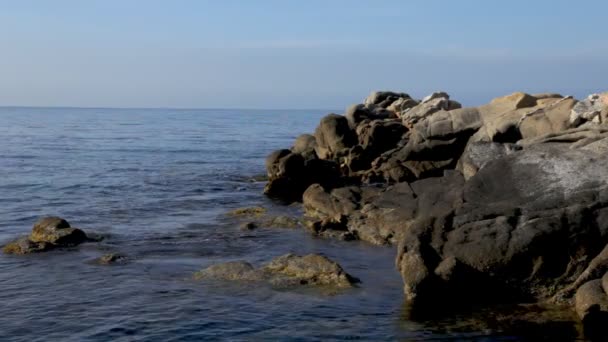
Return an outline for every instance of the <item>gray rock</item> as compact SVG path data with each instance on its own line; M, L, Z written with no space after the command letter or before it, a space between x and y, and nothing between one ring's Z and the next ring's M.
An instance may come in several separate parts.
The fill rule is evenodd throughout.
M572 108L569 119L571 127L577 127L586 122L592 122L597 124L606 123L608 112L608 92L598 94L591 94L584 100L579 102Z

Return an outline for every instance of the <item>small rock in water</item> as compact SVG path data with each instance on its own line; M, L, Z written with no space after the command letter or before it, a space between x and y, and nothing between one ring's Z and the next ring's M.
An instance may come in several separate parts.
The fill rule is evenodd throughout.
M268 209L261 207L247 207L243 208L238 208L233 210L228 213L228 215L237 216L260 216L266 213Z
M235 261L214 265L194 274L194 278L198 280L203 279L250 281L265 281L276 287L296 287L305 285L312 286L327 286L341 288L352 287L358 280L344 271L340 265L324 256L316 254L311 254L304 256L300 256L292 254L287 254L274 259L264 266L256 269L251 264L244 261Z
M127 256L117 253L110 253L102 256L95 260L97 264L102 265L106 265L123 264L127 262L128 260Z
M88 241L87 235L81 230L77 228L72 228L66 220L58 217L44 217L35 223L31 233L28 237L19 238L15 241L11 242L4 246L3 251L7 254L27 254L47 251L55 248L66 247L72 247L82 243Z

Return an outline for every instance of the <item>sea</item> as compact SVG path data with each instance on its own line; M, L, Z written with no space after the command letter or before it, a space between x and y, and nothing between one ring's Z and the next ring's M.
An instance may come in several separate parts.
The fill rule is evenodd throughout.
M274 202L263 195L264 158L275 149L290 147L297 135L313 131L321 117L330 110L144 109L67 108L40 108L0 107L0 244L28 234L37 218L50 215L64 217L73 226L103 237L102 242L88 243L69 249L24 256L0 255L0 341L366 341L505 341L577 338L581 334L575 322L566 321L537 324L506 323L496 311L471 308L458 313L417 318L404 300L402 280L395 266L396 247L315 238L303 229L262 228L246 232L228 212L237 208L261 206L278 215L301 215L301 208ZM258 266L286 253L304 254L320 253L336 261L349 273L362 281L355 288L336 293L302 289L285 290L252 283L193 280L193 273L218 262L244 260ZM129 257L126 264L100 266L92 261L106 253L119 253ZM446 311L439 305L428 310L440 313Z

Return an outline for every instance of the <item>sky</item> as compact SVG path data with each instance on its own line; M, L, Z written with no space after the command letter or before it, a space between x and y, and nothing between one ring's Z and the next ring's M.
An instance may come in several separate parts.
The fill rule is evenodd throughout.
M362 101L372 90L390 90L406 92L418 99L434 91L446 91L455 99L466 105L478 105L515 91L538 92L557 92L582 98L591 93L608 90L608 1L522 0L500 1L480 0L185 0L0 0L0 106L44 106L311 109L342 108Z

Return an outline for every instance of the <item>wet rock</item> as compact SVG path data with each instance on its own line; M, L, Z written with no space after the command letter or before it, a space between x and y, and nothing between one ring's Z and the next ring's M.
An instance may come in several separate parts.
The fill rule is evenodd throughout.
M314 183L318 183L330 185L339 183L340 172L338 164L334 161L330 160L322 160L317 158L316 154L311 151L306 157L288 150L279 150L272 153L267 157L266 164L269 180L265 187L264 192L267 196L281 200L289 203L294 202L301 201L303 193L308 186Z
M128 262L128 257L125 255L118 253L110 253L102 256L96 259L95 258L95 263L101 265L109 265L124 264Z
M53 248L51 244L44 242L35 242L31 241L28 237L23 237L11 242L10 242L3 247L3 252L6 254L28 254L47 251Z
M314 286L351 287L357 280L345 272L340 265L321 255L313 254L302 256L291 254L287 254L274 259L269 263L262 267L256 269L249 263L242 261L236 261L219 264L211 266L193 275L195 279L237 280L240 281L264 281L269 283L274 286L285 287L290 287L306 285Z
M35 223L31 233L28 237L21 238L4 246L3 251L7 254L27 254L41 252L62 247L72 247L82 243L88 241L86 234L81 230L77 228L72 228L66 220L58 217L44 217Z
M345 272L340 265L324 256L316 254L312 254L301 256L291 254L287 254L274 259L260 270L277 278L273 279L274 283L298 285L330 286L343 287L349 287L357 281L354 278Z
M238 208L228 212L228 215L234 216L247 217L258 217L263 215L267 213L267 209L263 207L245 207L243 208Z
M280 216L275 216L269 217L263 220L260 224L262 227L269 228L297 228L301 226L300 221L296 218L283 215L278 215Z

